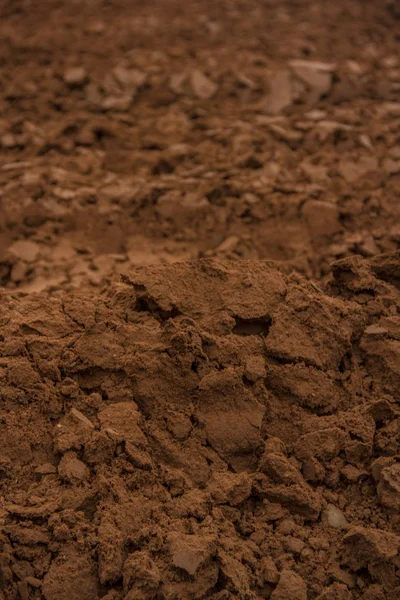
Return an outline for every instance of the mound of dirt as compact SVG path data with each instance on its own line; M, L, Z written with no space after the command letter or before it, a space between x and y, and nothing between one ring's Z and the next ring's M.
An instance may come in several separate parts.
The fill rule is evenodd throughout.
M0 354L1 398L0 421L0 595L1 599L90 600L212 599L331 600L395 600L400 595L400 465L398 461L400 361L400 252L371 259L347 258L334 263L328 294L299 275L287 275L278 263L264 261L220 261L212 259L134 269L98 293L85 292L24 295L2 291L0 313L1 331Z

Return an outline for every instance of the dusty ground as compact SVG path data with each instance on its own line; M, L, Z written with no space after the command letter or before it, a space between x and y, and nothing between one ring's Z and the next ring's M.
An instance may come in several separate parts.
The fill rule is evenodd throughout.
M400 304L400 108L399 7L395 1L253 0L240 1L0 0L0 323L0 600L144 600L149 599L394 600L400 596L400 472L399 468Z

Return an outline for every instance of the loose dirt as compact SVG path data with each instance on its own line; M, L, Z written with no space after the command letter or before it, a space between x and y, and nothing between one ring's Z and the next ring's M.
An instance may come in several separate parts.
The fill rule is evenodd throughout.
M262 600L395 600L400 597L400 276L399 143L400 107L399 10L396 2L299 0L151 2L121 1L2 0L0 7L0 273L0 600Z

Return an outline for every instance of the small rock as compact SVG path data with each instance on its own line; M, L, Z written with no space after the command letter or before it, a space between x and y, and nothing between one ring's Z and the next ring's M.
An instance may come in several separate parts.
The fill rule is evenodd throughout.
M109 110L112 111L112 110L124 112L128 110L132 104L134 96L132 91L132 93L123 94L119 96L114 96L114 95L106 97L102 102L102 108L107 111Z
M92 422L80 411L75 408L72 408L70 412L71 417L76 419L88 427L94 430L94 426Z
M307 587L302 577L295 572L289 569L283 569L280 575L278 585L271 595L270 600L307 600Z
M327 508L322 511L321 519L323 523L327 524L328 526L336 529L340 529L347 528L349 524L346 518L341 510L332 504L328 504Z
M190 79L193 92L197 97L204 100L209 99L215 95L217 91L217 85L212 81L198 69L194 69L191 74L191 78Z
M20 240L13 243L9 248L9 252L19 259L28 262L34 262L37 258L39 254L39 246L37 243L27 240Z
M64 79L65 83L71 87L82 87L86 82L88 78L86 71L83 67L73 67L66 70L64 74Z
M304 114L304 117L313 121L318 121L322 120L326 118L327 114L324 110L314 109Z
M372 142L370 138L367 134L362 134L359 136L359 140L362 146L372 151L373 150L373 146Z

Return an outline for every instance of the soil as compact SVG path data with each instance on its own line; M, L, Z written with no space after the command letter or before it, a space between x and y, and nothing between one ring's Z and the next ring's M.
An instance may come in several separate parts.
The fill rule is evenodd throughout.
M400 9L394 0L282 0L158 1L122 0L1 0L0 7L0 440L0 600L260 600L395 600L400 597L400 60Z

